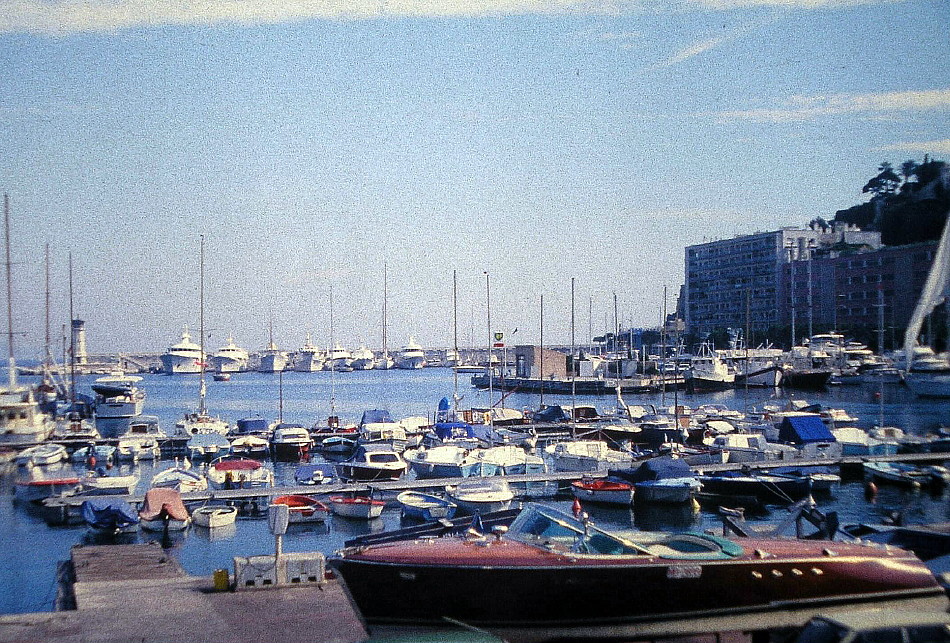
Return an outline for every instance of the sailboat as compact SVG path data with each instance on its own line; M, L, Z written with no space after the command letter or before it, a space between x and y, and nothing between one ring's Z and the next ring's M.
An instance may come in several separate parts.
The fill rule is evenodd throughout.
M53 424L49 416L40 410L32 388L19 385L17 381L17 369L14 356L12 302L12 289L10 240L9 197L4 193L5 248L6 254L8 349L8 379L6 387L0 387L0 445L29 446L43 441L49 436L53 428Z
M947 353L931 354L925 359L914 360L918 337L921 331L924 321L938 305L946 301L950 284L950 212L948 217L929 273L919 300L905 332L904 343L907 369L904 375L905 384L918 396L929 397L950 398L950 357Z
M215 433L225 435L230 429L230 424L218 417L212 417L208 412L205 404L206 392L206 375L207 359L200 359L199 364L199 398L197 411L186 414L182 420L176 423L177 434L192 436L199 434ZM204 238L202 234L200 250L200 313L199 318L201 355L205 356L204 345Z
M375 364L375 368L379 370L389 370L395 367L395 360L389 355L388 346L388 270L387 265L384 261L384 292L382 322L382 353Z

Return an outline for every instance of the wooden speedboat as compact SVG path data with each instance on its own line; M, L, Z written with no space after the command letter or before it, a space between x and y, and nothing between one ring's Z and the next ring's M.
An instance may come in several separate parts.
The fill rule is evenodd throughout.
M358 496L330 496L329 500L333 513L347 518L360 519L366 520L380 517L386 501Z
M272 504L281 504L289 506L289 522L294 523L317 522L324 522L329 515L330 511L329 507L324 503L310 496L298 494L288 494L276 497L272 500Z
M396 495L396 500L400 505L403 516L426 521L431 521L441 519L450 519L454 516L458 506L446 498L413 490L406 490Z
M798 626L816 612L866 606L946 611L949 602L939 583L923 563L908 551L874 545L787 539L743 539L736 541L699 533L680 534L637 532L618 535L544 505L528 503L506 532L497 528L492 536L450 536L344 548L327 560L342 578L364 617L370 622L441 623L447 617L501 634L514 631L527 637L542 630L546 637L675 635L724 630L762 629L764 620L771 626Z
M189 526L191 521L189 513L183 503L179 492L169 488L153 488L146 492L144 504L139 513L140 523L142 528L149 531L180 531L185 529Z
M634 498L634 485L617 479L591 478L585 478L571 482L572 494L579 500L604 504L628 506L633 504Z
M194 510L191 515L193 523L197 526L213 529L214 528L235 524L238 512L237 507L226 505L205 505Z

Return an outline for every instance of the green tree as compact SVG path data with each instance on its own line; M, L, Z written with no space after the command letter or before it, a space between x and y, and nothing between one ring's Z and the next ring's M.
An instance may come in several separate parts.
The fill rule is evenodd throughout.
M893 170L891 163L884 161L878 168L879 174L868 181L862 189L863 193L871 193L878 197L883 196L891 195L895 193L901 182L900 178Z

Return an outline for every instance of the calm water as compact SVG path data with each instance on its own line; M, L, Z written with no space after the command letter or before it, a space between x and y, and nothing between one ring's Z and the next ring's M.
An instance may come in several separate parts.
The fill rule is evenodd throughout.
M355 423L365 408L388 408L396 418L432 414L442 396L451 396L454 388L452 370L433 368L420 371L377 371L342 373L286 373L279 386L279 376L254 373L235 374L230 382L208 382L207 407L229 421L256 414L276 420L282 396L283 420L309 426L329 415L331 395L338 415ZM55 592L56 562L67 559L72 545L94 543L83 526L48 527L36 509L13 502L12 470L0 477L0 574L9 589L0 594L0 613L51 610ZM883 423L921 434L950 422L950 402L916 400L905 388L887 385L881 398L876 397L877 388L837 387L823 393L795 392L792 397L846 409L866 428L877 423L883 409ZM174 538L172 551L187 571L194 574L209 574L217 568L233 569L232 557L271 553L275 543L264 519L241 518L234 527L212 532L194 527ZM887 510L903 509L908 522L950 521L950 508L945 497L883 486L874 505L865 501L861 480L846 481L829 497L815 497L823 511L839 511L841 522L878 521ZM715 513L684 508L610 509L591 506L587 509L596 522L620 529L718 529L721 524ZM333 516L325 525L293 526L284 539L284 551L332 551L354 535L400 527L399 509L386 509L382 517L369 523L352 521ZM141 384L147 393L145 413L159 416L167 431L178 418L197 404L198 376L146 375ZM678 397L680 402L692 406L715 401L741 410L787 399L787 395L774 397L771 391L736 391ZM463 407L486 405L487 393L469 388L467 375L458 377ZM511 394L505 404L514 408L536 408L538 396ZM278 483L292 484L295 465L282 463L274 465ZM673 403L673 395L628 396L627 403ZM577 402L609 408L613 399L578 396ZM784 509L778 508L753 520L779 522L785 517ZM141 531L120 542L140 542L161 537ZM138 466L144 486L151 477L153 468L149 462ZM92 376L79 379L77 390L88 393ZM545 396L545 403L570 403L569 397ZM547 500L568 508L572 501L566 497ZM158 462L156 468L166 468L170 462Z

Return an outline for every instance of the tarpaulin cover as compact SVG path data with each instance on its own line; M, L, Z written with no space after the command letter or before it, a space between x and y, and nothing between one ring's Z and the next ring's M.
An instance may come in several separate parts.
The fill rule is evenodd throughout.
M387 410L375 409L371 409L363 412L360 425L379 423L393 423L394 421L389 411Z
M237 420L237 428L239 433L264 432L268 431L268 423L265 418L245 418Z
M687 463L680 459L661 457L644 461L637 469L609 470L608 474L612 477L623 479L632 482L640 482L693 476L694 474Z
M543 423L560 422L564 422L569 421L570 418L560 405L551 405L543 408L534 413L533 418L535 422Z
M138 523L138 516L129 503L119 499L91 499L83 502L81 506L81 514L84 521L91 526L102 529L114 529Z
M793 416L784 418L779 430L779 440L784 442L791 443L834 442L835 438L818 416Z
M440 440L456 438L466 438L475 437L473 427L467 423L459 422L442 422L434 424L434 429L437 436Z
M163 518L163 514L174 520L184 520L188 518L189 514L182 501L180 493L176 489L164 488L152 488L146 492L144 505L139 513L139 517L144 520L150 521Z

